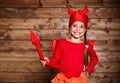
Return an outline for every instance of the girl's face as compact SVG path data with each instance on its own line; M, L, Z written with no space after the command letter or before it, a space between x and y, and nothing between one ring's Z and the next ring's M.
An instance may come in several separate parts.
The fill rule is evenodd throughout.
M84 23L80 22L81 21L77 21L75 22L71 25L70 30L71 37L74 37L72 38L78 39L82 37L86 31L86 29Z

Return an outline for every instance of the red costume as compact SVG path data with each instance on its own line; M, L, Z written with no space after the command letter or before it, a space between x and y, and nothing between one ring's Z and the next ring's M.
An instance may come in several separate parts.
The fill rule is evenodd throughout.
M65 39L60 39L62 40L58 40L57 46L55 51L54 56L49 59L51 61L48 63L53 64L58 64L59 62L60 68L60 72L62 72L67 78L76 77L80 76L80 73L83 72L84 60L84 52L85 46L84 42L82 43L76 43L70 42ZM89 64L87 69L86 70L89 74L91 73L98 60L98 59L94 50L93 51L93 47L94 41L88 41L88 53L90 56L90 64Z
M84 42L82 43L75 43L68 41L65 39L60 39L56 41L56 40L53 41L52 46L53 57L49 58L49 61L46 61L46 65L47 65L54 68L59 68L60 72L61 73L58 73L52 81L52 83L88 83L86 79L85 78L80 76L81 72L83 72L84 62L84 52L85 46ZM85 10L80 10L74 11L69 8L68 9L68 13L70 16L69 25L69 29L73 23L77 21L83 22L87 29L88 21L88 16L86 14L88 11L88 6L87 6L83 9ZM92 40L87 42L88 44L88 53L90 57L90 62L86 70L89 74L90 74L98 61L98 58L94 50L93 51L93 47L94 41ZM35 34L31 32L31 36L32 42L36 47L41 60L45 61L44 56L43 56L39 45L39 41L37 37L35 37Z

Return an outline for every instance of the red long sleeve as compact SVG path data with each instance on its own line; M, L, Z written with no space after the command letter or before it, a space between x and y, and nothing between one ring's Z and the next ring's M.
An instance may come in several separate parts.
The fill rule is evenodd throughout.
M88 49L88 53L90 57L90 62L86 70L89 74L92 73L93 70L98 61L98 57L97 57L96 53L93 48L93 44L89 43L87 44L89 44ZM95 42L93 41L89 41L93 43Z
M58 41L57 46L55 51L53 57L49 58L50 62L48 63L53 64L59 64L60 68L60 72L62 72L65 76L69 78L72 77L76 77L80 76L80 73L83 72L84 62L84 54L85 44L83 43L76 43L70 42L65 39L61 39L59 40ZM96 64L98 60L97 56L95 52L92 47L93 47L90 43L88 46L88 52L90 56L90 60L91 60L89 65L87 69L87 72L90 73L91 73Z
M58 64L60 57L61 53L61 49L59 41L57 41L57 43L55 51L53 55L53 57L49 58L50 62L48 63L53 64Z

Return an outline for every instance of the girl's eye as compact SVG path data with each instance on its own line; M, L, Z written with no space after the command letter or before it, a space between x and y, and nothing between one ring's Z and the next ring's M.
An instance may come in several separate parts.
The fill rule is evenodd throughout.
M78 25L73 25L73 27L76 27Z
M83 25L79 27L84 28L86 27Z

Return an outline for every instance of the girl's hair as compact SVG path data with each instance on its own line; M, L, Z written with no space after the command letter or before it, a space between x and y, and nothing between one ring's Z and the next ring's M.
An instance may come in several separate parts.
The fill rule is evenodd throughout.
M84 55L84 60L85 70L87 68L88 64L88 52L86 47L85 46ZM84 35L84 41L85 45L88 45L86 36L87 30Z

